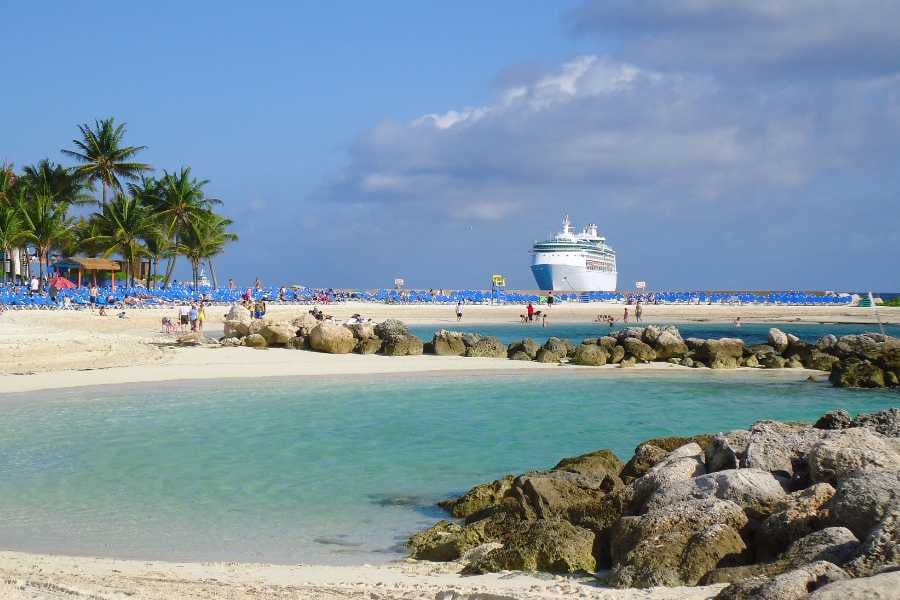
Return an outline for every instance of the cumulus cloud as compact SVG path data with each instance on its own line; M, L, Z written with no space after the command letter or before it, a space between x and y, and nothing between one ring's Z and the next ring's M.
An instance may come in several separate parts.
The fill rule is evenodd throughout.
M752 70L755 75L777 75L829 77L840 71L845 77L895 72L900 68L900 40L895 27L900 20L900 3L881 0L648 0L637 2L626 0L584 0L565 20L574 32L600 36L605 40L621 40L623 54L649 64L693 69L699 66L737 67L741 76Z

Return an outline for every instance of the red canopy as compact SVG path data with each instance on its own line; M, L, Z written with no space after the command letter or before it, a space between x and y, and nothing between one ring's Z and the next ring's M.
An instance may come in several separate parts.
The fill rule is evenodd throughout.
M71 289L77 287L76 285L69 280L61 276L57 276L49 279L48 282L51 287L55 287L57 289Z

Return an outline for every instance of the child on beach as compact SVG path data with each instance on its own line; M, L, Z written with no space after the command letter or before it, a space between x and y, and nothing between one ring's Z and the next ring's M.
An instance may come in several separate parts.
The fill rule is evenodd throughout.
M201 302L198 309L197 324L197 331L202 332L203 330L203 324L206 317L205 308L205 303Z
M460 322L462 318L462 305L461 301L458 301L456 307L456 312L457 322Z

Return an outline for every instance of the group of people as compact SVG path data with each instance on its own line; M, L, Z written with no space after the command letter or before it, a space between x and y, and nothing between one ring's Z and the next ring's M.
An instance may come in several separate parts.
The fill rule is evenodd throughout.
M169 317L163 317L162 322L162 326L165 333L173 333L177 327L179 333L186 333L189 327L191 332L202 332L204 322L206 319L206 304L201 301L193 301L189 303L182 303L178 308L177 319L177 324L172 321Z

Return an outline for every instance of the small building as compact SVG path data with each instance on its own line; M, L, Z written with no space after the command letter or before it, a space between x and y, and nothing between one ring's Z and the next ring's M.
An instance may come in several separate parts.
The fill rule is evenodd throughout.
M102 258L78 257L68 257L60 260L53 265L57 269L60 274L64 273L67 278L72 280L72 271L76 272L77 280L73 281L81 288L84 276L89 275L94 285L97 285L98 273L108 272L111 279L112 290L115 290L116 284L115 274L122 269L119 262L114 260Z

